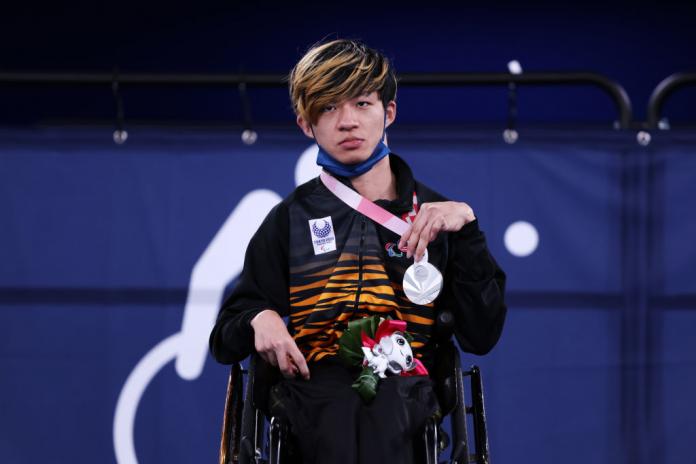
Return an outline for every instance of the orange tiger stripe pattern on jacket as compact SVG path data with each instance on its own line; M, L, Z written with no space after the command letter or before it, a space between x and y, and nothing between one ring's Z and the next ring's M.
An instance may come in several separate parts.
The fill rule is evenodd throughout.
M312 266L291 269L292 281L290 292L291 313L289 322L295 340L308 361L317 361L327 356L337 355L338 341L349 321L378 314L407 321L409 330L415 338L412 346L416 351L426 344L433 321L433 306L416 306L404 296L401 286L393 283L386 269L379 244L375 242L364 245L364 254L359 256L351 246L346 246L337 261L316 263Z

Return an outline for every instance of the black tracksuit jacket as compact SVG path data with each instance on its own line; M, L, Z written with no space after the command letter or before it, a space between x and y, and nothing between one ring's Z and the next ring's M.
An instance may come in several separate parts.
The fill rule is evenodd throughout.
M454 315L454 333L462 350L482 355L491 350L500 337L506 313L504 299L505 275L490 254L477 220L467 224L458 232L442 233L428 245L429 261L443 273L444 285L439 297L429 305L415 305L406 298L401 287L404 272L413 261L397 250L399 236L344 204L316 178L300 186L283 201L272 209L250 242L246 252L244 267L238 283L224 302L210 337L210 350L216 360L226 364L244 359L254 348L251 319L263 309L272 309L288 319L288 329L308 361L317 361L336 355L339 338L350 320L377 314L407 321L407 330L413 337L412 349L428 368L431 364L434 346L434 328L438 310L447 309ZM396 178L398 199L392 201L380 200L375 202L399 217L414 209L414 192L419 204L447 200L415 180L407 163L391 153L390 164ZM317 218L324 225L330 216L336 249L315 255L312 225ZM351 185L348 179L338 178L347 185Z

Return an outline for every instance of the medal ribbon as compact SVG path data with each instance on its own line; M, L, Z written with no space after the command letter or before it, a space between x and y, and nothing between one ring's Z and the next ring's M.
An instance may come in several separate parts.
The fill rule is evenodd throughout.
M345 185L325 171L320 172L320 178L325 187L330 191L338 198L353 209L363 214L374 221L395 233L400 237L408 230L409 226L407 222L367 199L352 189Z
M388 229L401 237L409 228L409 224L405 221L367 199L352 189L342 183L325 171L321 171L320 178L327 189L347 205ZM427 247L421 260L416 262L405 271L403 284L404 292L409 300L420 305L429 304L437 297L441 290L443 281L441 273L432 265L428 263ZM424 272L424 275L419 275L419 272Z

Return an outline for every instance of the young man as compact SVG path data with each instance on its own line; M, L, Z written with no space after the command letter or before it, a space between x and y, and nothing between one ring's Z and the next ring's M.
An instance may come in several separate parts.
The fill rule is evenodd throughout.
M428 375L390 376L379 380L376 396L367 402L352 387L362 368L348 365L339 358L339 345L351 322L374 316L406 322L405 334L415 357L427 369L433 367L435 320L440 310L447 309L454 314L454 331L462 350L478 354L489 352L500 336L506 312L504 301L505 276L489 253L473 210L467 203L449 201L415 180L407 164L387 148L385 130L396 120L396 78L390 63L382 54L357 41L337 40L311 48L290 73L290 95L300 128L321 147L317 161L332 178L412 225L401 236L345 203L319 177L299 187L271 211L249 244L240 281L223 305L210 338L211 353L222 364L242 360L255 349L263 359L279 368L285 378L272 392L277 413L287 417L305 463L413 462L412 441L427 419L437 412L437 402ZM424 257L427 248L427 260L444 275L441 293L431 304L415 304L405 295L402 283L407 267ZM288 317L288 327L281 318Z

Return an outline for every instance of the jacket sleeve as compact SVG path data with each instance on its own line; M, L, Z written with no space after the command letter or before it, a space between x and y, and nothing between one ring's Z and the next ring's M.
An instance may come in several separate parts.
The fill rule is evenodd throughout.
M462 350L480 355L485 354L491 350L497 342L501 334L507 310L504 300L504 293L506 276L489 252L484 235L479 229L478 219L465 225L460 231L450 234L448 247L449 252L442 306L452 311L454 315L454 332Z
M288 286L288 253L289 231L287 206L281 202L272 209L250 241L246 251L243 269L238 281L232 292L225 300L221 308L209 339L210 352L217 361L224 364L238 362L247 357L254 350L254 334L250 323L254 316L264 309L273 309L283 316L289 315Z

